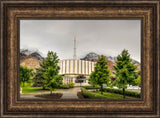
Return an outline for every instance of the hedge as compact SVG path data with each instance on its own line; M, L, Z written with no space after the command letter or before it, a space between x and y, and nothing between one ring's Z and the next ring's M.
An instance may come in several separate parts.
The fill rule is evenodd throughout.
M63 89L67 89L71 88L67 85L59 85L61 86L57 88Z
M141 94L140 93L131 91L125 90L125 94L126 96L130 96L140 98L141 96ZM106 88L104 88L103 91L108 92L120 94L123 94L123 91L120 89Z
M102 98L100 99L106 98L108 97L100 94L94 93L85 89L86 88L81 88L82 93L85 98L96 98L94 99L99 98L99 99Z
M120 94L123 94L122 90L120 89L107 88L103 88L104 93L105 92L108 92ZM131 91L125 90L125 94L126 96L130 96L140 98L141 96L141 94L140 93ZM89 89L100 89L100 87L95 87L95 88L91 86L83 86L84 88Z
M74 87L74 83L73 82L69 82L69 84L64 85L60 85L59 89L60 88L62 89L66 89L73 88Z
M100 87L87 86L83 86L83 88L90 89L100 89Z

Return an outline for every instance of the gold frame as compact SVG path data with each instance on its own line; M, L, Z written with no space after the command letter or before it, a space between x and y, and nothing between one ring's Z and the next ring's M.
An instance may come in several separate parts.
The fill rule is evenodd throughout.
M76 117L143 117L159 117L159 50L159 3L157 0L151 1L145 1L141 0L137 1L93 1L45 1L41 0L29 1L5 1L1 1L1 69L1 117L8 117L10 116L15 117ZM142 43L141 45L142 49L141 53L142 63L142 76L143 80L142 98L138 100L95 100L52 100L48 101L44 100L23 100L19 99L19 82L17 78L19 78L19 25L20 27L19 21L22 19L89 19L140 19L142 22Z

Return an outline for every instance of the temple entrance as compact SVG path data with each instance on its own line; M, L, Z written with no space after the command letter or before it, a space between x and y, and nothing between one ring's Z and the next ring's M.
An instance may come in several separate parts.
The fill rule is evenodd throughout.
M80 75L76 77L76 79L75 83L79 83L80 88L83 84L83 83L87 83L86 82L88 83L87 78L83 75Z

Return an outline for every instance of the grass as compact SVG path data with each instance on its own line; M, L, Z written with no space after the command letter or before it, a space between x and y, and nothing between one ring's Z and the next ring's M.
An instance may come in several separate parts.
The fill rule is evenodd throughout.
M31 93L44 92L48 92L48 90L42 90L41 92L42 87L36 87L24 86L26 87L22 87L22 93Z
M107 92L103 92L102 96L103 94L105 96L109 99L123 99L123 95L119 94L111 93ZM124 97L127 99L136 99L136 97L126 96ZM100 94L102 93L99 91L95 93Z
M118 94L122 95L123 93L122 89L106 88L103 88L103 91L106 92L111 93ZM125 90L125 95L128 96L139 98L141 98L141 93L128 90ZM99 91L100 87L96 87L94 88L90 86L86 86L82 88L93 90L91 89L98 89Z
M43 90L43 88L41 87L32 87L32 82L31 84L29 83L25 83L25 84L24 88L22 85L20 85L22 89L22 93L32 93L45 92L50 92L50 90L45 89L47 90ZM54 89L54 91L62 90L64 89Z
M123 95L121 94L111 93L107 92L103 92L103 93L102 95L100 91L88 91L87 89L83 88L81 88L82 93L85 98L96 99L123 99ZM137 99L139 98L129 96L125 96L125 99Z
M32 93L45 92L50 92L50 90L43 90L42 87L37 87L25 86L27 87L22 87L22 93ZM61 89L54 89L54 91L63 90Z

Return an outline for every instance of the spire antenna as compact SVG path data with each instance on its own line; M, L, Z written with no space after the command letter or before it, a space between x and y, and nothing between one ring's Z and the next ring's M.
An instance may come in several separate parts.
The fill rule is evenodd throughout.
M76 52L76 36L74 36L74 52L73 59L77 59Z

